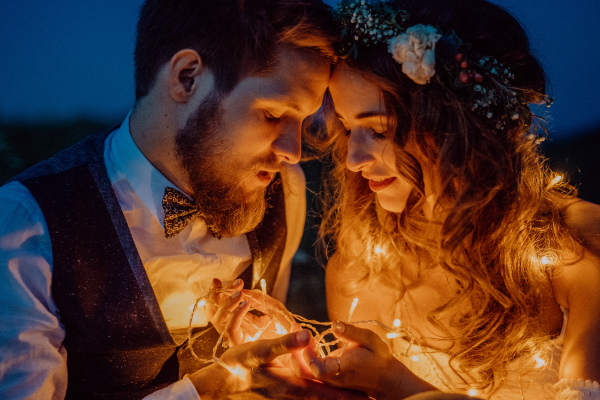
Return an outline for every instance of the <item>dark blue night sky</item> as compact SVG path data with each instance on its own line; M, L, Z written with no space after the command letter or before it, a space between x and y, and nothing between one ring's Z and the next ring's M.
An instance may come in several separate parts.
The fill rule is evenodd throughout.
M0 118L5 121L53 119L64 119L81 116L117 121L124 116L133 103L133 63L132 59L135 25L138 8L143 0L56 0L50 1L30 0L12 1L0 1ZM599 98L600 80L600 0L494 0L515 14L525 26L539 57L548 70L556 103L550 110L551 134L555 137L568 135L591 126L600 126Z

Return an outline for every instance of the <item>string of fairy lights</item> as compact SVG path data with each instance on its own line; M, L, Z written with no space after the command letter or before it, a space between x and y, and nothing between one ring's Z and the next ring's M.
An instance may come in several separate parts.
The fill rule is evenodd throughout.
M307 319L301 316L275 307L267 301L266 281L261 278L260 283L261 289L247 291L262 294L262 301L257 299L258 295L246 297L251 301L250 311L256 310L269 316L268 322L263 326L258 326L249 319L244 317L244 322L256 331L252 336L247 335L244 341L256 341L266 332L277 335L284 335L292 331L295 324L312 332L316 342L319 355L322 359L330 354L332 347L340 343L340 339L327 340L327 336L333 336L332 327L332 322L324 322ZM198 308L205 307L208 301L219 309L223 308L212 299L215 294L224 293L230 295L234 293L233 289L219 288L212 288L206 294L196 299L191 310L187 334L189 347L193 357L203 363L216 363L222 366L234 375L239 376L245 371L238 366L234 367L227 365L217 356L218 346L228 347L229 343L225 339L226 331L224 329L214 347L211 359L202 359L194 352L192 344L199 337L208 331L207 329L193 335L193 325L194 315ZM351 321L353 314L359 302L359 298L354 298L346 318L345 322L356 325L375 325L387 332L386 337L391 340L402 337L407 343L406 350L393 354L396 358L403 357L417 363L420 359L417 354L411 354L411 350L415 344L421 348L420 342L409 329L403 327L400 319L395 319L390 327L376 320ZM421 352L440 381L448 390L453 391L452 387L443 379L435 363L426 350ZM544 354L538 353L533 356L534 366L540 369L549 364ZM538 261L543 265L552 264L555 260L554 255L542 255ZM385 254L385 249L381 246L373 246L374 256L380 256ZM559 175L548 183L546 190L559 183L563 177ZM472 388L465 392L472 397L480 394L476 389ZM524 399L523 388L521 383L521 398ZM316 326L326 327L321 332Z

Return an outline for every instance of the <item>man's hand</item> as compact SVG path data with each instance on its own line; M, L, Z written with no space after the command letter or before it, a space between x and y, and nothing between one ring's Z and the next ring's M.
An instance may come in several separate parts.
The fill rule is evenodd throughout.
M228 398L245 399L330 399L368 399L364 394L327 386L320 382L299 378L286 366L279 362L278 357L288 354L301 352L311 341L312 337L309 331L304 330L272 339L245 343L228 349L221 358L224 365L216 363L189 376L202 399L221 399Z
M271 339L293 331L300 330L300 326L294 322L293 317L281 302L259 291L253 290L243 290L243 280L235 280L224 289L220 280L214 278L211 288L211 301L207 302L207 316L219 334L225 332L225 339L229 340L231 345L235 345L259 339ZM250 310L258 310L260 315L247 312Z

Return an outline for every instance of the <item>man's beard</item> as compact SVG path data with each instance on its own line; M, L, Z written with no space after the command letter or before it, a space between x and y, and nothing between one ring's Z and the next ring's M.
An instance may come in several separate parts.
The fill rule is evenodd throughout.
M248 193L241 184L244 179L258 172L252 167L248 173L248 166L235 165L235 161L228 163L232 158L227 141L219 137L219 132L222 125L223 110L219 96L214 91L199 107L196 113L189 118L184 128L178 131L176 138L176 154L188 176L188 183L193 192L194 200L210 232L218 239L222 236L231 237L249 232L256 228L263 219L267 204L265 197L266 188L258 188L254 193Z

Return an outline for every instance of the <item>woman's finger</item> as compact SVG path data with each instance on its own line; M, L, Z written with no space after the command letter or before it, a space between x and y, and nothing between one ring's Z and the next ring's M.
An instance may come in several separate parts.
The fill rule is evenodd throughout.
M388 345L374 332L368 329L358 327L352 324L348 324L341 321L335 321L332 326L332 330L335 336L347 342L353 343L358 346L368 349L377 353L383 352L385 353L389 352Z

